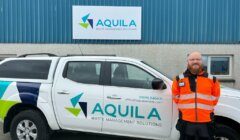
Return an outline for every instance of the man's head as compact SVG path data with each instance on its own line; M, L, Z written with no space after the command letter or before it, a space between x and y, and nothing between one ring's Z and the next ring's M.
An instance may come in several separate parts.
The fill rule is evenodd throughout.
M191 52L188 56L187 60L188 68L191 72L191 73L196 74L197 74L202 70L203 66L202 60L202 56L200 52L194 51L195 52Z

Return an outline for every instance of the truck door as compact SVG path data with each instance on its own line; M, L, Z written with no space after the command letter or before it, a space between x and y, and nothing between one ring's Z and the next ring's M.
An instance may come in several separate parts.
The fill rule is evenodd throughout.
M103 104L103 87L100 83L100 78L103 60L97 59L86 59L86 60L75 57L71 57L69 58L62 58L59 63L60 67L57 68L54 82L55 82L53 90L54 90L53 97L54 102L54 106L59 124L62 129L73 130L86 131L101 132L102 120L100 119L95 119L103 116L100 114L92 119L91 108L97 103L101 105Z
M109 75L110 81L109 85L104 86L104 107L100 110L96 109L94 113L97 114L104 114L103 129L102 131L109 133L116 133L135 136L154 138L168 137L170 135L172 114L172 100L170 86L167 86L167 89L161 90L153 90L151 84L152 81L155 77L147 71L137 65L123 62L109 62L109 67L110 71Z

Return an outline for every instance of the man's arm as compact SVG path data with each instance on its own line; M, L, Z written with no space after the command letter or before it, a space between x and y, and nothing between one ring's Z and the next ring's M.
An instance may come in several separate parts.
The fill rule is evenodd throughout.
M215 100L213 102L214 106L217 104L220 96L220 84L218 80L217 79L214 83L212 90L212 94Z
M180 91L180 88L179 87L177 78L175 78L173 82L172 88L172 92L173 100L176 104L178 103L180 94L179 95Z

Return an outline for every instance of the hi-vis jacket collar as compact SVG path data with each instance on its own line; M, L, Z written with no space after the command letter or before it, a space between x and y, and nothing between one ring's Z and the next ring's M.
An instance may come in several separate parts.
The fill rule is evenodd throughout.
M177 81L179 81L179 79L183 79L185 77L199 76L206 77L213 80L214 84L216 81L216 77L210 74L209 74L203 70L201 70L201 72L197 75L192 74L188 68L184 73L179 75L178 77L177 75Z
M192 74L190 70L188 69L183 73L187 76L197 76L193 74ZM196 75L199 76L204 76L206 74L204 70L202 70Z

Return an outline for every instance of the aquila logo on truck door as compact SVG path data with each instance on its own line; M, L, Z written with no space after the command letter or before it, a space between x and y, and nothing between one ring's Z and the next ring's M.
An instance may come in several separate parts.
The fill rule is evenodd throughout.
M80 94L72 98L71 98L70 102L71 100L72 107L66 107L65 109L67 110L72 114L77 117L79 115L82 110L84 114L87 119L87 102L79 102L83 94L84 93L80 93ZM80 108L79 109L77 105L79 105Z
M140 114L140 110L139 106L128 105L124 106L120 105L108 104L103 107L99 104L101 103L97 103L94 108L92 112L92 114L99 113L103 115L106 115L114 118L119 117L125 118L126 117L140 119L145 119L145 118L149 120L153 118L156 118L157 120L161 120L160 115L157 109L156 108L152 108L148 113L147 115L145 114Z
M110 104L106 104L105 106L101 106L100 103L96 103L93 108L91 114L99 114L115 118L118 117L123 118L127 117L139 119L146 119L150 120L154 118L158 120L161 120L161 118L157 108L151 108L151 110L147 111L147 115L146 112L146 110L144 114L139 113L141 112L141 111L139 106L127 105L126 106ZM70 100L73 107L66 107L65 109L69 111L72 114L77 117L80 114L81 110L82 110L86 118L87 118L87 102L79 102L83 94L83 93L80 94L74 97ZM76 105L78 104L80 107L80 108Z

